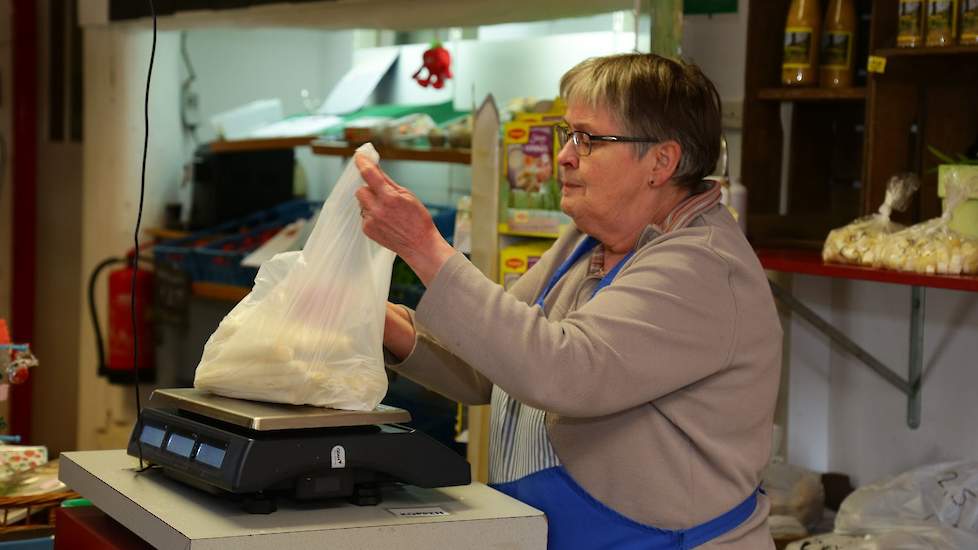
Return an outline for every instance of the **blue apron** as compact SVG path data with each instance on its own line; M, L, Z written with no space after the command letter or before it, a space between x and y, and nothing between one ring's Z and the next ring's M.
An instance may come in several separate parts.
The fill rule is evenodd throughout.
M730 511L704 523L682 530L668 530L642 524L627 518L598 501L572 479L563 466L555 466L534 473L514 481L491 485L496 489L544 512L548 520L548 550L690 550L735 529L752 515L757 505L757 490ZM598 244L597 240L589 236L577 247L573 253L556 271L535 303L542 308L544 300L556 284L578 260ZM591 297L611 283L621 268L635 251L628 254L600 280Z

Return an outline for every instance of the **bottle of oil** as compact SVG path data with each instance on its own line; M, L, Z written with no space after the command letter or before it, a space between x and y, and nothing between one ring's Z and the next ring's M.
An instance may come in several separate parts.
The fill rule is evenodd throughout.
M898 13L898 26L897 45L900 47L920 47L923 43L923 27L922 22L923 0L899 0Z
M961 0L961 17L960 22L961 32L959 41L961 45L972 46L978 46L978 0Z
M855 40L856 21L855 10L852 0L830 0L823 25L820 59L820 71L819 80L820 86L832 88L851 87L853 78L853 48Z
M819 34L821 24L818 4L818 0L792 0L786 20L782 69L782 83L787 86L812 86L817 84L817 78Z
M957 19L957 0L927 0L926 23L926 46L950 46L954 44Z

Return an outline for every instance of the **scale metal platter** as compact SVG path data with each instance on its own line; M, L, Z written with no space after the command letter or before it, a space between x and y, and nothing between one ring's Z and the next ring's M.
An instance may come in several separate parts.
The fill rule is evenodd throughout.
M150 407L180 409L256 431L266 431L312 428L347 427L411 422L411 414L406 410L381 404L372 411L351 411L310 406L261 402L223 397L193 388L156 389L150 397Z

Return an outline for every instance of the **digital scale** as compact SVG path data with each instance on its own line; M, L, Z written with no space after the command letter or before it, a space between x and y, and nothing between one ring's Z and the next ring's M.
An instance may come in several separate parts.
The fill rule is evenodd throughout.
M126 452L139 457L140 445L143 459L161 467L166 474L185 483L213 493L237 496L247 512L265 514L276 511L275 496L286 496L301 501L347 498L357 505L376 505L382 500L381 485L403 483L425 488L466 485L471 482L470 466L464 458L423 433L399 424L412 419L406 410L383 405L365 412L258 402L223 397L190 388L155 390L134 429Z

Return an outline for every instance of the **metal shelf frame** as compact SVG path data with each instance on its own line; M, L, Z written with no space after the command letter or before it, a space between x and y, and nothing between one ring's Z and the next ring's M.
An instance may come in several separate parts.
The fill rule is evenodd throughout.
M774 297L825 335L832 341L847 351L907 397L907 424L910 429L917 429L921 424L921 383L924 335L923 329L926 288L918 286L911 286L911 302L909 356L909 367L907 379L898 374L875 357L776 283L769 280Z

